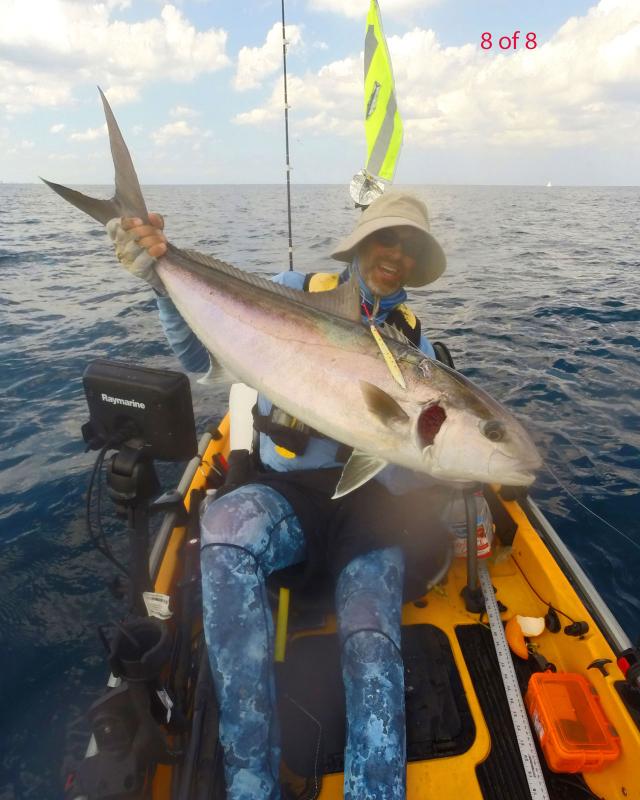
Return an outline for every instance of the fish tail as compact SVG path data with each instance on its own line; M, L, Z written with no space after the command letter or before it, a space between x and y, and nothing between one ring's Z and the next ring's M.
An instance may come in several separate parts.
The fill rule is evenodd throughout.
M115 217L140 217L145 223L148 219L148 213L136 172L129 152L110 106L102 90L98 88L103 103L115 171L115 194L113 198L106 200L91 197L73 189L42 179L50 188L70 203L103 224Z

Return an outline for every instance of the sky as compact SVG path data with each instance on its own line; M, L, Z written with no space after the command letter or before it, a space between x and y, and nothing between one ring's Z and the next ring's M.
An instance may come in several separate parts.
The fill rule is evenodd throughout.
M113 173L97 86L106 91L144 184L281 183L285 174L281 0L103 0L0 0L0 182L34 182L40 175L66 184L112 184ZM397 101L406 129L395 181L402 184L640 185L640 0L379 0L396 82ZM363 46L368 0L286 0L291 175L294 183L345 183L364 165L363 88ZM491 34L492 49L480 48L484 32ZM536 48L525 48L526 33L535 34Z

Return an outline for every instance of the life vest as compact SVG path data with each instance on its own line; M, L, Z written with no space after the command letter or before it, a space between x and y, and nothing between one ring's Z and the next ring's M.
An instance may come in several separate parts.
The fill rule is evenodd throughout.
M253 410L254 426L256 430L269 436L275 444L277 453L286 458L293 458L304 453L310 437L327 438L274 406L268 415L260 415L256 405ZM421 325L419 320L407 305L403 303L393 308L386 318L385 323L395 326L414 346L419 347L421 336ZM306 274L303 286L303 291L314 292L330 291L337 288L341 281L341 275L337 273L318 273ZM352 449L341 446L336 457L338 461L346 461Z

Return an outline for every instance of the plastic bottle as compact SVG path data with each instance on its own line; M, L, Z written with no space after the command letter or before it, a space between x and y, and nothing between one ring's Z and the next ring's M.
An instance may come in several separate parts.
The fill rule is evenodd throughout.
M450 501L445 506L443 518L449 528L453 541L455 557L466 558L467 552L467 529L465 499L462 491L453 490ZM493 520L489 506L481 491L474 493L476 508L476 514L477 552L478 558L485 558L490 555L494 531Z

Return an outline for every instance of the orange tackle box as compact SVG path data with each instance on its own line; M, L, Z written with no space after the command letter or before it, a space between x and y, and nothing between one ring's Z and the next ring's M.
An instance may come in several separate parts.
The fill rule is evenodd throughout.
M542 672L531 675L525 698L525 702L548 765L552 771L572 773L596 771L618 758L620 751L620 741L615 730L604 714L595 688L581 674Z

